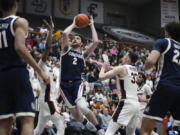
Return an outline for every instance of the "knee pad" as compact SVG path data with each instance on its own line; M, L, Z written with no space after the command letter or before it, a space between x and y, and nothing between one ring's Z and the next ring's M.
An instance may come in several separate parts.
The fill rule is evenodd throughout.
M82 98L78 98L76 101L77 108L85 115L89 113L90 109L88 108L88 104L85 99L84 97L80 97Z

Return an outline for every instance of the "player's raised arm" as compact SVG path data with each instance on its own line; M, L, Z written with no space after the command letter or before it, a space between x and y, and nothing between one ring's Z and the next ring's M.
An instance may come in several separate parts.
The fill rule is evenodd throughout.
M18 54L31 66L34 68L34 69L46 83L49 83L49 77L45 75L43 71L40 68L33 58L30 54L25 46L25 39L28 32L28 24L27 20L23 19L24 18L20 18L16 20L14 24L15 36L15 49Z
M42 61L45 62L46 62L47 59L49 55L50 50L52 43L52 35L54 28L54 24L52 18L52 16L50 16L50 23L49 23L45 20L43 20L47 27L49 32L48 33L48 37L47 35L45 50L42 56Z
M90 58L89 61L91 64L94 64L101 68L103 65L103 63L96 60L94 60Z
M106 64L103 64L103 65L99 74L99 79L101 80L105 80L112 77L119 75L120 77L124 77L127 73L127 71L126 67L122 66L118 66L111 69L113 70L106 71L108 70L110 66Z
M89 23L92 33L92 42L89 46L84 52L84 57L86 58L90 56L91 54L96 48L99 42L97 33L94 25L94 21L92 15L90 18L90 25Z
M161 53L165 53L168 48L168 41L165 39L160 39L158 40L157 40L153 46L153 49L149 55L146 61L145 68L145 70L147 70L153 67L154 63L155 65L156 63L160 57Z
M76 23L75 21L76 17L74 17L73 23L66 28L63 32L62 39L62 43L61 48L62 46L62 51L65 52L68 50L70 44L69 41L69 35L75 27L76 28L77 28Z
M155 65L160 56L160 52L155 50L151 51L151 52L148 57L145 64L145 70L147 70L153 67L154 63Z

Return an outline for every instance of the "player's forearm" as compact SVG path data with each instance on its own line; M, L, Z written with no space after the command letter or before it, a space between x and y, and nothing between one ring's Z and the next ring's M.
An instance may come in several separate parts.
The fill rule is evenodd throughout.
M98 36L95 28L94 23L90 25L90 26L92 33L92 39L93 43L94 43L98 44L99 40L98 41Z
M93 51L94 53L94 51L96 48L99 42L97 33L95 29L94 24L91 24L90 27L91 27L92 35L92 42L89 47L85 50L84 55L85 57L89 57L90 56Z
M63 51L66 51L68 49L69 45L69 35L71 32L75 27L72 23L71 25L66 28L63 33L62 38L62 42L61 46Z
M105 80L106 79L105 76L105 69L106 68L102 67L99 74L99 79L101 80Z
M93 51L94 53L95 48L96 50L97 44L91 43L88 48L84 51L84 57L87 58L92 54Z
M147 70L153 67L156 63L160 57L160 55L161 55L159 51L155 50L152 50L147 59L146 62L145 66L145 70Z
M45 62L46 62L47 59L49 55L50 49L52 42L52 30L50 30L48 34L48 37L47 37L45 50L42 56L42 61Z
M33 67L36 72L40 73L41 71L40 67L38 65L31 55L28 51L26 47L25 46L25 38L22 37L25 37L25 33L21 30L23 29L17 29L15 35L15 48L16 52L20 55L20 57L26 61L31 67Z
M145 64L145 70L150 70L148 69L152 68L155 63L151 60L147 59L146 63Z
M92 59L90 59L90 63L93 64L95 64L101 68L103 65L103 63L97 61Z
M26 47L19 47L21 48L16 48L16 52L28 63L31 67L33 67L36 72L39 73L41 72L41 70L37 63L36 62L33 58L28 51Z
M63 32L63 36L64 35L68 36L72 31L75 27L72 23L71 25L66 28Z

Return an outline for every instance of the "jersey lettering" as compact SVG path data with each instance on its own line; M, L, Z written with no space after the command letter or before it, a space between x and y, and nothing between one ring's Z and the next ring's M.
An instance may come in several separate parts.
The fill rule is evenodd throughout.
M8 46L6 34L6 31L2 31L1 33L0 31L0 49L3 48L2 43L4 43L4 47L7 48Z
M172 61L177 64L180 65L179 58L180 55L179 51L175 49L174 52L175 56L174 54Z
M77 58L75 56L73 59L73 65L77 65Z
M133 77L131 81L134 85L136 83L136 79L137 73L133 73L132 71L131 76Z

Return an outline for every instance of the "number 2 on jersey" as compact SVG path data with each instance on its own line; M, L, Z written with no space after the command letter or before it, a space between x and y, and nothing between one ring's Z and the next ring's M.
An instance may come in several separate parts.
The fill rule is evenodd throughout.
M75 56L73 59L73 65L77 65L77 58Z
M3 48L2 43L3 41L4 47L5 48L9 47L8 46L6 34L6 31L2 31L1 33L0 31L0 49Z
M178 64L179 65L180 65L179 56L180 56L180 52L178 50L174 50L174 54L176 55L174 55L172 60L173 62Z

